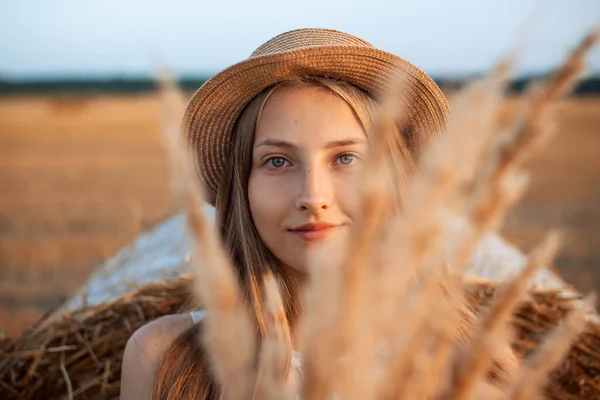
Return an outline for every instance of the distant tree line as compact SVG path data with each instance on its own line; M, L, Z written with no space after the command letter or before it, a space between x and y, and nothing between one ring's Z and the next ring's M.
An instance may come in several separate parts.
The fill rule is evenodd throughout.
M600 94L600 76L594 76L583 80L576 86L572 92L575 95L595 95ZM542 80L547 78L547 75L533 75L524 77L513 79L508 86L508 90L513 93L521 93L525 91L529 85L531 83L537 80ZM469 81L465 79L438 79L434 78L435 81L442 89L447 90L460 89Z
M110 78L106 79L82 78L47 80L30 80L26 81L4 80L0 79L0 96L7 96L11 95L62 94L122 94L150 92L156 90L156 80L147 77L131 78ZM575 88L574 95L596 94L600 93L600 75L583 81ZM208 78L204 77L181 78L179 82L181 88L186 91L193 91L200 87ZM509 87L512 92L519 93L523 91L532 80L543 78L543 76L529 76L513 80ZM457 79L434 79L443 90L459 89L465 84L467 80Z
M144 77L138 78L108 78L104 79L100 78L81 78L46 80L10 81L0 79L0 96L4 95L27 94L117 94L140 93L155 91L157 87L156 80ZM201 86L208 78L187 78L179 80L179 83L183 90L194 90Z

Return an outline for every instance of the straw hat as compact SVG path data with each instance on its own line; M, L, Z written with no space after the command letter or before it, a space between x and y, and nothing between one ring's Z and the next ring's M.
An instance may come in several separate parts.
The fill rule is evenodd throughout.
M409 135L406 139L412 150L420 138L430 136L445 129L449 113L447 101L439 88L427 74L409 62L392 54L376 48L364 40L339 31L324 29L299 29L280 34L257 48L249 58L222 71L210 79L193 95L184 114L182 128L187 138L200 179L206 188L209 203L214 205L218 188L226 163L230 162L232 151L232 135L237 118L249 101L263 90L282 80L301 75L333 77L351 83L376 97L384 91L394 74L401 73L406 81L403 88L408 115Z

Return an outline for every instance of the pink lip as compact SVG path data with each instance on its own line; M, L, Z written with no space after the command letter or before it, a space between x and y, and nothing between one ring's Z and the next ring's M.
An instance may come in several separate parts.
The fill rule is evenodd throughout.
M322 239L326 237L332 233L334 229L341 225L325 222L318 222L314 223L308 223L295 228L289 231L294 234L300 238L307 241L314 241Z

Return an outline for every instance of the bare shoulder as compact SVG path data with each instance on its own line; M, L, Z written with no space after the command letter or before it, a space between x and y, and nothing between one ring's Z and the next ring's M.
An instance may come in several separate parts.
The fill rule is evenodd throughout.
M157 362L160 358L168 346L182 333L193 325L193 321L189 314L176 314L161 317L137 329L130 338L127 345L133 347L136 352L140 352L148 361Z
M132 334L127 343L123 354L121 384L121 400L133 398L149 398L152 389L155 372L163 355L171 343L182 333L191 327L194 323L189 313L163 316L139 328Z

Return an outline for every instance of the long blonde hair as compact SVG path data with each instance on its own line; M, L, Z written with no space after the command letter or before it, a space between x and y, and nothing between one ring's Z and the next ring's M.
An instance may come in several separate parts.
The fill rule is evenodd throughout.
M296 285L292 277L285 273L280 263L261 238L253 222L248 199L248 184L252 163L252 152L255 129L265 104L272 93L279 88L289 86L308 85L327 90L345 101L352 110L369 138L373 137L377 115L377 102L368 93L346 82L324 77L299 77L279 83L264 90L249 102L237 120L233 137L232 161L223 175L216 198L217 222L220 238L236 269L241 289L250 314L255 322L258 340L267 332L263 308L263 297L262 284L266 275L273 275L279 282L284 303L288 338L298 315ZM200 323L183 332L168 348L160 361L155 380L153 399L217 399L220 392L212 375L198 340L202 327ZM416 149L413 132L403 131L395 125L393 134L389 136L393 142L387 145L394 168L395 187L399 205L406 192L408 177L415 168L412 150Z

